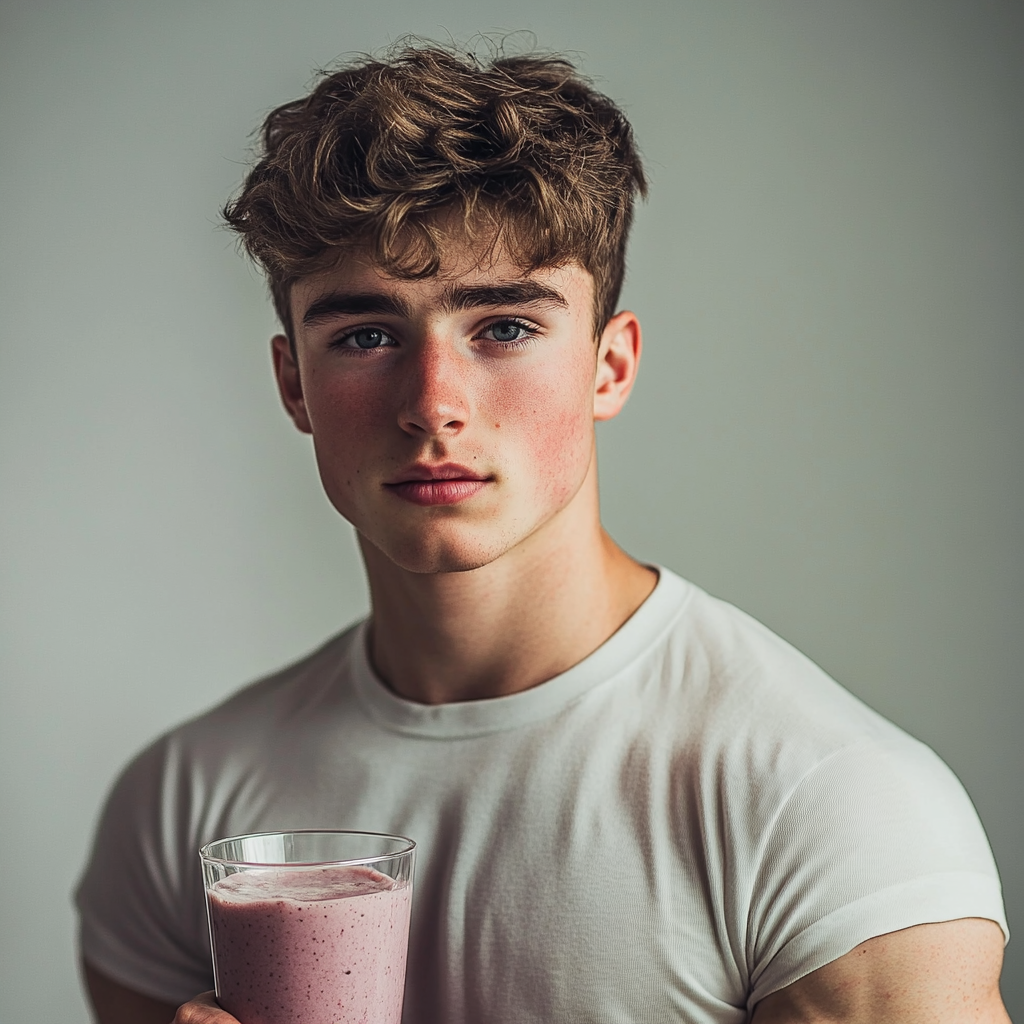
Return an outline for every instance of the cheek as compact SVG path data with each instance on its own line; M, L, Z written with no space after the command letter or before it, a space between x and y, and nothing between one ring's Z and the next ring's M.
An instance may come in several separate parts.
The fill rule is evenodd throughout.
M539 468L553 473L578 468L585 457L589 459L590 439L589 422L579 407L550 411L548 416L538 417L530 436L532 454Z
M341 453L355 448L354 442L364 443L381 433L379 427L384 415L378 389L354 386L352 382L320 382L315 377L306 385L306 403L315 439Z
M316 381L315 375L306 387L306 405L313 431L313 442L319 474L326 493L339 512L347 518L358 515L362 503L363 481L373 476L373 471L379 468L383 453L378 449L383 435L381 424L384 413L377 392L373 389L357 387L346 381L344 387L338 382Z
M538 489L560 499L572 496L590 465L593 425L591 385L586 365L568 368L554 368L547 372L533 374L514 389L503 389L502 403L505 419L498 430L499 435L505 432L507 422L510 434L514 429L525 469L536 478Z

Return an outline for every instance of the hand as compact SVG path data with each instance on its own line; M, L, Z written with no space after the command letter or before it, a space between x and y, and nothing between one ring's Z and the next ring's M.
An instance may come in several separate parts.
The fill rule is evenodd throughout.
M238 1024L238 1020L222 1009L216 1001L214 991L208 991L197 996L178 1008L172 1024Z

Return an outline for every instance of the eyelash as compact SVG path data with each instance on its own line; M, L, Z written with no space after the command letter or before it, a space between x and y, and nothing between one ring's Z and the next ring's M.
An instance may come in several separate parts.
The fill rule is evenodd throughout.
M484 333L498 326L509 325L517 327L526 332L525 336L508 341L500 341L496 339L487 339L507 350L515 350L525 348L535 340L540 332L540 328L536 325L516 317L507 317L494 321L484 329Z
M329 348L342 351L356 356L369 356L381 349L394 347L394 345L383 345L365 349L355 345L350 346L345 343L360 333L375 331L386 337L391 341L395 340L389 332L381 328L370 325L362 325L346 332L329 343Z
M523 337L506 341L495 339L484 339L507 351L525 348L535 340L540 332L539 326L517 317L505 317L489 323L480 333L485 333L499 326L515 326L526 333ZM339 350L358 356L369 356L381 349L396 347L392 344L376 346L372 348L363 348L345 343L361 332L376 331L394 342L394 338L387 330L369 325L365 325L348 331L330 343L330 348Z

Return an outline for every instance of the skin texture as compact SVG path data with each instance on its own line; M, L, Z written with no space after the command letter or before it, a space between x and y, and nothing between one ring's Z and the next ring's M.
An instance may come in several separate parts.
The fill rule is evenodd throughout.
M525 274L502 254L454 244L438 276L420 281L395 280L353 255L332 271L299 281L292 291L294 338L273 338L274 368L284 406L298 429L311 435L324 488L336 509L356 527L368 574L373 604L370 655L381 678L400 696L427 704L517 693L553 677L595 651L639 606L655 586L655 573L626 556L600 528L594 422L618 414L634 382L642 344L639 324L631 312L618 313L594 339L592 278L575 264ZM1001 933L990 921L957 921L918 927L876 938L760 1003L752 1018L755 1024L834 1022L838 1024L1006 1024L997 984L1002 955ZM85 968L99 1024L213 1024L235 1024L207 992L174 1011ZM450 463L459 465L463 482L434 484L418 479ZM459 502L410 500L446 490L465 494Z
M998 983L1003 953L1003 934L994 921L966 919L938 924L927 924L870 939L844 956L786 988L765 998L754 1010L752 1024L817 1024L827 1022L863 1024L1010 1024L1000 996Z

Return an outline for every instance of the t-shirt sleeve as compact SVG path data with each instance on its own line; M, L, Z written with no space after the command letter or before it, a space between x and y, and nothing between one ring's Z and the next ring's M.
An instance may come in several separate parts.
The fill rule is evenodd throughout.
M752 892L748 953L751 987L749 1006L841 956L869 938L916 925L974 917L993 919L1009 938L998 875L985 834L969 797L948 767L926 746L904 737L901 743L862 742L831 755L803 778L780 809L768 833Z
M150 997L177 1004L213 987L203 888L197 849L193 848L194 822L190 820L195 802L175 765L172 743L165 738L144 752L124 771L108 798L99 823L89 861L76 893L80 922L80 951L86 962L115 981Z

